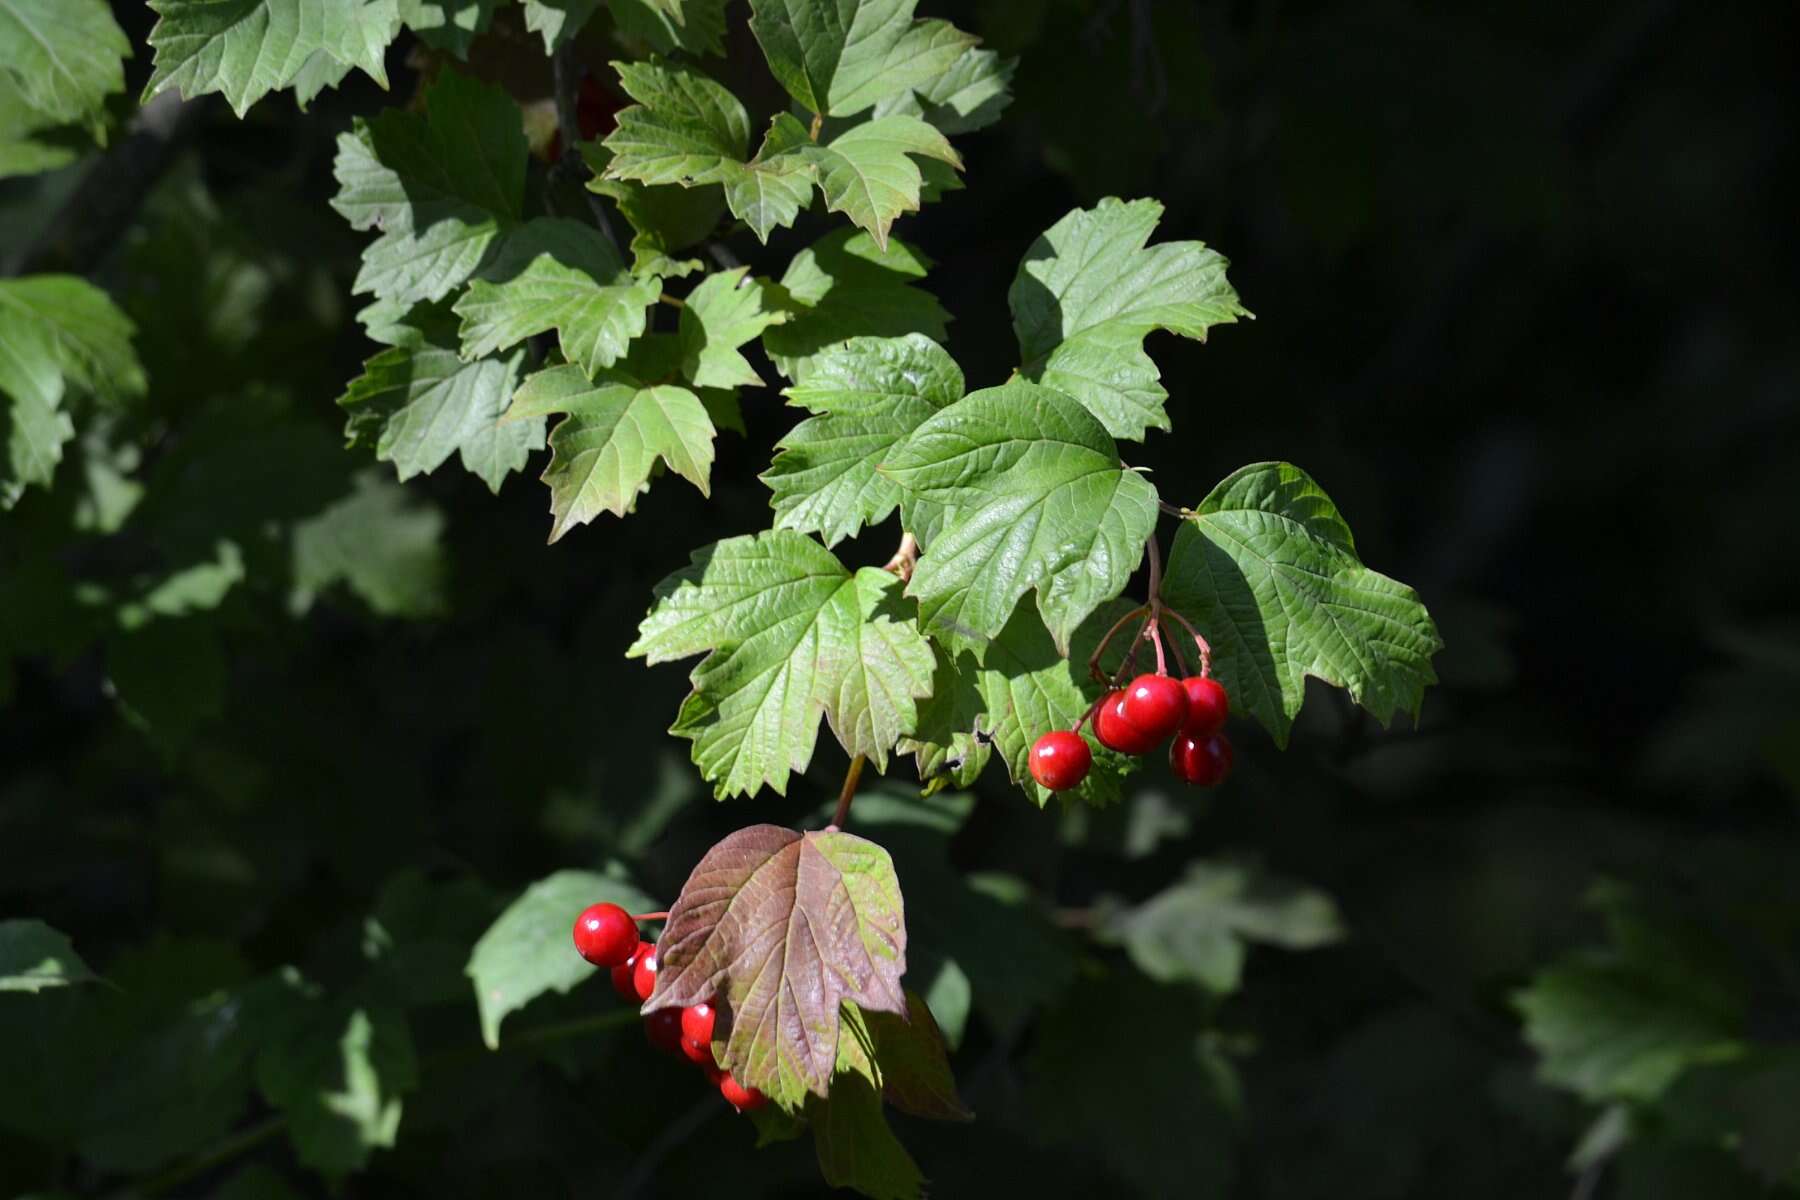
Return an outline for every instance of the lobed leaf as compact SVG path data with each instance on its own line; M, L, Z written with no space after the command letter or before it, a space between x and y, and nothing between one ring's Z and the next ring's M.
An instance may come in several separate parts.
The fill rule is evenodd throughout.
M104 0L6 0L0 7L0 92L7 96L0 113L15 105L22 111L12 118L23 126L26 113L32 118L30 128L44 129L57 124L100 123L104 98L125 88L123 59L131 53L130 43ZM0 120L0 140L6 140L7 123Z
M922 174L912 155L938 160L960 169L961 160L942 133L918 118L894 114L859 124L822 146L811 145L801 151L817 172L818 182L830 211L842 212L873 236L877 245L885 249L892 222L902 213L919 209Z
M1347 526L1329 498L1305 472L1287 463L1263 463L1243 467L1216 486L1176 534L1163 584L1163 599L1200 629L1212 646L1214 672L1231 693L1234 710L1254 714L1283 746L1303 700L1306 676L1341 687L1385 724L1398 709L1417 715L1425 688L1436 680L1430 660L1443 646L1434 623L1413 589L1362 566Z
M495 12L505 0L399 0L399 12L402 23L428 45L466 60L469 48L477 37L488 30Z
M28 919L0 920L0 992L15 991L39 992L45 989L92 981L98 978L75 951L69 938L41 921Z
M644 40L661 54L681 50L696 55L720 55L724 54L725 11L731 0L610 0L608 7L617 28L621 33Z
M781 303L791 312L789 321L766 331L762 342L778 370L794 383L803 382L820 353L853 337L898 337L919 332L940 343L945 338L949 317L933 296L912 285L927 273L931 260L898 238L889 238L885 251L867 233L841 228L828 234L794 256L781 280Z
M742 267L711 273L683 299L679 329L682 352L682 372L695 386L721 388L762 385L763 381L738 348L757 339L766 328L789 319L786 310L770 306L767 281L748 277L748 268Z
M914 20L915 0L753 0L751 26L774 75L793 98L811 113L838 117L854 115L884 100L934 80L955 63L978 39L941 20Z
M1169 429L1159 369L1143 350L1143 338L1158 328L1203 341L1209 328L1248 315L1225 276L1227 260L1197 241L1146 245L1164 210L1159 201L1106 198L1092 209L1072 211L1039 237L1028 250L1009 293L1026 378L1071 395L1090 410L1114 437L1142 440L1148 428Z
M524 23L528 32L538 33L543 39L546 54L552 54L579 34L606 0L520 0L523 6Z
M887 852L872 842L836 830L802 833L772 825L754 825L731 834L701 857L672 908L658 951L660 970L644 1012L708 1002L718 1005L730 1023L719 1060L741 1080L792 1112L810 1095L827 1096L838 1060L842 1002L853 1001L863 1012L909 1013L899 981L905 970L906 935L903 899Z

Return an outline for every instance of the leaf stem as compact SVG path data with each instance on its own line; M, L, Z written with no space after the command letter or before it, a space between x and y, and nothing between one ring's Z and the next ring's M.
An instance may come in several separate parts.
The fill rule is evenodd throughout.
M1147 622L1148 634L1155 650L1157 674L1166 676L1167 670L1165 654L1160 625L1160 620L1153 619Z
M1209 677L1211 672L1211 649L1209 643L1185 617L1176 610L1165 606L1162 610L1179 622L1195 640L1200 658L1200 674L1202 678Z
M841 789L838 801L831 823L832 828L842 829L847 822L850 809L866 760L865 755L857 754L852 757Z
M904 582L910 581L919 556L919 547L916 539L912 533L904 533L894 554L882 569L896 575Z
M1160 510L1165 514L1185 519L1194 515L1193 511L1182 507L1170 504L1159 497L1157 503Z
M1106 653L1107 643L1112 641L1114 635L1124 628L1127 622L1150 611L1150 605L1141 604L1112 623L1113 627L1106 631L1106 636L1100 639L1100 643L1088 657L1088 674L1093 676L1096 683L1106 683L1106 673L1100 669L1100 656ZM1136 643L1137 639L1134 635L1131 642ZM1078 729L1082 727L1078 724L1074 727Z
M1180 649L1179 640L1171 636L1168 648L1173 657L1182 676L1186 676L1188 673L1186 660ZM1164 605L1161 615L1165 616L1171 613ZM1165 624L1165 630L1172 633Z
M670 912L666 911L651 912L633 915L633 920L639 922L657 920L667 920Z
M819 139L821 133L823 121L823 113L814 113L809 130L809 136L810 140L816 143Z

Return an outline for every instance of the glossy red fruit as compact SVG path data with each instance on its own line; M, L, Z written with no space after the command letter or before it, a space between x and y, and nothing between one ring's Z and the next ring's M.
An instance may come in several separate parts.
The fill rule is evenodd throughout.
M634 952L639 939L637 925L625 909L613 903L600 903L588 907L580 913L575 922L573 932L575 946L582 957L595 966L609 968L617 966L627 960Z
M1119 752L1131 755L1141 755L1153 749L1159 739L1150 737L1133 725L1125 721L1121 711L1125 696L1124 691L1113 691L1104 696L1095 715L1095 734L1102 745Z
M656 946L652 945L639 952L633 972L633 981L637 997L641 1001L648 1001L654 989L658 966Z
M1054 730L1043 734L1034 744L1029 755L1029 769L1034 779L1041 785L1054 791L1066 790L1078 786L1088 774L1092 760L1091 748L1080 734L1069 730Z
M721 1094L740 1112L752 1111L763 1107L767 1102L766 1096L755 1088L743 1086L728 1072L721 1075L718 1084Z
M677 1054L682 1053L681 1014L680 1009L659 1009L647 1015L644 1019L645 1035L652 1045L663 1051Z
M1176 738L1170 749L1170 765L1175 774L1190 785L1202 787L1214 786L1224 780L1229 773L1233 763L1233 750L1227 737L1221 733L1197 738L1184 733Z
M709 1082L717 1086L725 1074L724 1070L717 1065L709 1052L705 1060L699 1062L698 1065L702 1073Z
M634 980L635 968L640 957L652 948L652 944L644 941L639 941L629 958L611 969L611 982L616 993L624 1000L634 1005L641 1003Z
M1158 744L1181 729L1187 718L1187 693L1182 684L1169 676L1158 674L1142 674L1127 685L1120 707L1121 718Z
M581 81L577 98L577 121L581 137L585 140L592 140L610 132L616 124L616 115L622 106L619 100L590 75Z
M705 1067L713 1063L713 1055L710 1042L697 1041L683 1035L679 1040L680 1050L685 1056L700 1066Z
M1209 677L1190 676L1181 681L1187 697L1187 718L1181 732L1199 738L1215 733L1222 729L1229 714L1229 699L1227 691L1216 679Z
M716 1021L716 1012L710 1004L704 1002L681 1009L683 1037L704 1045L711 1042Z

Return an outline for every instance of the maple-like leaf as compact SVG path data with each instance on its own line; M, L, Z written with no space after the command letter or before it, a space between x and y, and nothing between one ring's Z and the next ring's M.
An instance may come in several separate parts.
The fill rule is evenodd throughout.
M1209 328L1248 315L1226 278L1227 260L1201 243L1189 241L1146 246L1164 210L1156 200L1122 201L1108 197L1092 209L1072 211L1038 238L1028 250L1009 293L1026 378L1067 393L1088 408L1114 437L1141 440L1148 428L1169 429L1159 369L1142 348L1145 336L1160 329L1203 341Z
M768 824L740 829L712 847L694 868L672 908L658 948L659 970L645 1013L708 1001L720 1007L728 1027L720 1062L742 1081L791 1111L802 1105L809 1094L826 1097L837 1063L842 1001L851 1000L864 1011L908 1015L908 1002L899 982L907 966L904 903L889 854L873 842L835 830L803 833Z
M658 584L657 600L628 653L657 664L712 650L690 675L694 686L670 732L694 739L693 757L721 798L754 791L765 783L784 794L789 773L804 771L810 762L822 715L848 753L867 755L882 769L897 739L914 726L917 700L928 693L934 664L931 649L900 599L898 578L874 567L851 571L812 538L786 529L728 539L697 551L691 566Z
M769 326L789 319L787 311L769 304L767 281L748 277L748 268L742 267L712 273L684 298L679 327L683 373L695 386L721 388L762 385L763 381L738 348L756 339Z
M34 127L98 120L105 96L124 89L123 61L132 48L104 0L8 0L0 5L0 92L14 97L21 112L13 119L21 121L29 113ZM0 120L0 141L7 140L8 123Z
M790 320L764 332L763 344L777 367L788 379L802 383L820 353L853 337L897 337L918 332L940 343L945 338L949 317L932 295L915 285L932 265L926 256L898 238L890 237L884 250L867 232L838 228L796 254L780 280L783 306L790 310Z
M904 115L892 115L861 123L834 138L828 145L809 145L800 152L813 166L830 211L843 212L857 225L871 233L879 247L886 247L889 229L900 213L919 209L922 175L914 156L937 160L959 169L962 161L941 132L921 119Z
M913 20L916 0L753 0L751 27L775 76L797 102L813 113L838 117L854 115L888 98L930 83L955 63L978 39L943 20Z

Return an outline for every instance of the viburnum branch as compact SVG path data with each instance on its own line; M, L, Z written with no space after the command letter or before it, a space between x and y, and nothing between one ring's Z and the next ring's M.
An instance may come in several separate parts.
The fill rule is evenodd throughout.
M1200 658L1200 674L1202 678L1209 677L1211 672L1211 650L1208 642L1184 616L1172 608L1166 607L1162 610L1179 622L1195 640Z
M576 95L579 83L572 62L573 42L569 42L557 49L552 58L554 99L563 157L552 167L553 171L577 179L585 168L578 149L581 135ZM616 251L619 245L612 228L610 220L599 195L584 189L589 207L601 233Z
M1106 677L1100 666L1100 661L1109 643L1122 627L1132 620L1145 614L1148 610L1148 606L1139 606L1120 617L1101 639L1089 660L1088 667L1091 677L1098 682L1106 682Z
M896 575L904 582L910 581L919 557L919 547L916 539L912 533L904 533L894 554L882 569Z
M829 828L840 829L846 824L851 805L866 761L865 755L857 754L851 758Z

